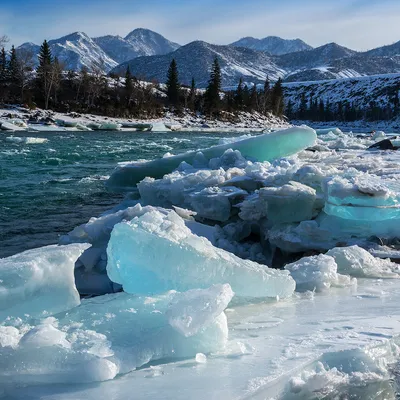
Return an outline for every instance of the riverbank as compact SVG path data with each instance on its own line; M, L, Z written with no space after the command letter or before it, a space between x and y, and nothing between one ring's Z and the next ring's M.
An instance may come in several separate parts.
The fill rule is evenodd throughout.
M24 122L33 131L46 131L57 130L73 132L82 130L79 126L87 128L90 132L92 125L113 124L127 126L131 125L133 127L120 128L121 131L134 131L133 125L152 125L152 132L184 131L209 132L243 132L252 133L285 128L291 126L285 119L277 117L271 114L267 116L259 113L255 113L241 112L236 115L232 114L224 113L221 119L210 119L198 114L188 113L178 116L170 112L166 112L163 118L149 119L133 119L115 118L91 114L73 113L62 113L39 109L31 110L22 107L14 106L8 108L0 108L0 122L4 121L11 124L17 120ZM44 128L40 128L40 124L34 125L29 123L29 119L35 119L39 121L48 121L46 125L42 124ZM67 125L79 124L75 127L62 126L62 121ZM15 125L17 131L26 130L16 125ZM59 126L56 125L55 121L60 121Z

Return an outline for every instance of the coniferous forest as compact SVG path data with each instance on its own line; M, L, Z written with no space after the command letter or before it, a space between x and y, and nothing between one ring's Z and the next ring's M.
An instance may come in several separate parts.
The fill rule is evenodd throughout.
M239 81L237 89L232 91L222 91L221 71L218 59L214 60L210 74L210 78L206 89L198 89L193 78L190 87L180 84L176 61L172 60L168 71L166 83L148 82L132 75L128 67L123 76L102 74L101 61L90 68L83 68L78 72L65 70L61 62L52 54L47 41L44 41L40 49L37 68L35 68L32 54L13 48L8 53L2 48L0 55L0 104L21 104L31 108L38 107L63 112L89 113L114 117L133 118L152 118L160 116L168 109L178 114L188 111L201 113L210 117L220 118L227 113L235 113L239 111L257 111L266 115L272 113L278 116L283 116L284 104L282 84L280 80L271 87L267 78L263 88L259 88L254 85L250 88Z
M323 99L301 93L296 97L284 98L285 91L281 79L272 84L267 77L264 86L244 83L241 78L234 90L223 90L219 59L215 59L211 68L209 82L205 89L197 89L194 77L190 86L180 85L177 61L172 60L168 70L166 83L147 82L141 77L134 76L128 67L123 76L103 73L102 62L95 63L89 68L84 67L79 71L66 70L61 62L53 56L46 40L41 45L37 66L34 61L34 55L23 49L16 49L13 45L8 52L4 47L5 38L0 38L0 76L0 104L21 104L33 109L37 107L63 112L89 113L124 118L152 118L162 116L167 109L179 114L189 111L216 118L227 118L241 111L256 112L266 115L286 116L289 120L328 121L352 122L358 120L372 121L393 119L399 114L400 106L398 91L388 94L389 101L384 107L371 99L367 107L361 107L345 99L331 103Z

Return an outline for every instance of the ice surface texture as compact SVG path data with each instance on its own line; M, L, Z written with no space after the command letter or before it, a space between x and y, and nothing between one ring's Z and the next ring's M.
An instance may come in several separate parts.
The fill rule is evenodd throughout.
M295 284L293 280L286 271L274 270L248 260L243 260L224 250L216 248L205 238L194 235L185 225L183 220L173 211L166 215L156 211L152 211L129 222L119 224L114 227L107 250L108 258L107 271L111 280L122 285L126 292L136 294L148 294L159 293L173 289L181 291L196 288L205 288L213 284L229 283L236 295L244 297L288 297L293 293Z
M66 246L58 246L54 245L26 251L4 259L0 259L0 322L9 316L15 317L34 316L43 316L50 315L73 308L81 302L75 286L74 277L74 264L84 250L88 248L89 244L73 244Z
M204 158L209 160L213 158L220 157L227 149L239 150L243 156L260 161L271 161L276 159L294 154L308 147L313 145L316 139L316 134L313 129L305 127L296 127L284 130L253 137L235 142L212 147L199 151L203 154ZM131 188L146 177L160 178L176 169L183 162L192 164L195 159L198 152L192 151L180 155L162 158L150 162L126 164L121 167L116 169L107 182L107 186L114 189Z
M226 345L228 334L227 320L224 311L234 294L228 284L213 286L204 290L199 289L182 293L172 291L155 297L138 297L123 293L113 294L82 301L82 304L57 319L49 318L35 326L23 325L0 327L0 382L9 384L94 382L112 379L119 373L129 372L151 361L167 358L185 358L194 357L198 353L208 353L220 350Z

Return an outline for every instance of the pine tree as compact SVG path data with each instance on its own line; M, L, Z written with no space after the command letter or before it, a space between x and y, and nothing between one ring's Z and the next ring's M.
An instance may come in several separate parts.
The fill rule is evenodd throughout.
M286 109L286 116L290 119L294 118L293 117L293 104L291 100L289 99Z
M298 117L300 120L304 120L306 118L307 114L307 110L308 110L307 106L307 102L304 91L301 95L300 104L299 106Z
M133 88L133 80L132 75L130 70L130 66L128 65L126 70L125 77L125 88L128 93L131 93Z
M51 91L53 83L52 68L53 60L50 48L47 41L45 40L42 45L40 49L38 58L39 60L39 65L37 69L37 79L39 88L43 96L45 104L45 108L47 110Z
M12 46L10 53L9 61L7 66L8 72L8 76L10 77L10 81L14 83L18 80L18 61L15 48L16 47Z
M272 111L275 115L280 116L284 115L283 114L284 108L284 100L282 83L282 79L280 77L277 82L275 84L272 90L271 97L271 105Z
M166 81L167 89L167 93L170 104L177 106L179 105L180 86L179 81L177 66L175 59L173 59L170 64L167 76L167 83Z
M319 106L319 121L325 121L325 105L323 99L320 99Z
M241 77L235 93L235 105L237 110L243 110L244 106L244 102L243 85L243 81L242 77Z
M220 95L222 78L221 75L221 70L218 59L216 56L213 63L207 88L205 94L205 106L206 112L210 115L214 114L218 114L220 109L221 103Z
M7 80L7 58L5 49L3 47L0 53L0 85L5 84L5 83Z
M192 77L191 84L191 86L189 96L189 108L193 111L195 111L196 105L196 86L194 77Z
M257 85L254 83L252 88L250 92L249 106L252 111L258 111L258 92Z
M267 77L264 83L263 95L262 112L265 114L263 115L267 115L268 112L271 111L271 93L269 77L267 75Z

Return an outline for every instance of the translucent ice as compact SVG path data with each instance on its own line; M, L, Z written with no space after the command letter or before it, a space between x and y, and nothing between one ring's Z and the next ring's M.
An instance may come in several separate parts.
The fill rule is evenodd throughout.
M305 127L296 127L284 130L253 137L232 143L215 146L201 151L205 158L209 160L222 156L227 149L239 150L244 157L255 159L259 161L270 161L293 154L313 145L316 139L316 134L313 129ZM128 189L133 187L146 177L160 178L176 169L183 162L192 164L198 153L194 151L174 156L155 160L150 162L140 163L125 164L116 169L110 178L107 183L108 187L115 189Z
M324 255L305 257L296 262L286 265L285 269L289 271L296 282L296 290L299 291L314 291L312 290L320 291L328 289L332 286L350 286L356 282L349 277L337 273L338 267L333 257Z
M400 219L400 185L396 182L385 180L379 177L367 174L356 174L358 175L347 177L336 177L327 181L324 188L326 200L324 211L329 215L335 216L346 219L355 220L378 221L392 219Z
M146 214L129 222L116 225L112 233L107 251L108 255L107 273L112 281L122 284L125 291L129 293L140 294L160 293L172 289L182 291L195 288L204 288L213 284L224 283L229 283L236 295L244 297L287 297L292 294L295 286L294 281L286 271L273 270L248 260L243 260L228 252L213 246L207 239L194 235L185 225L183 220L174 212L164 215L159 212L155 211Z
M73 308L81 302L75 286L74 277L74 266L76 261L89 244L74 244L66 246L49 246L31 250L0 260L0 322L9 316L22 317L26 315L37 316L50 315Z
M400 278L400 266L397 264L392 262L388 259L384 259L376 258L367 251L357 246L352 246L350 247L335 248L328 251L327 255L332 256L335 260L338 266L338 271L340 273L357 277L380 278Z
M281 223L298 222L311 219L313 212L314 203L316 199L316 191L309 187L300 183L291 181L287 184L277 188L272 187L260 189L259 194L260 199L265 203L267 218L274 223Z
M191 358L200 353L206 354L223 349L226 344L228 335L227 319L223 311L231 300L233 293L229 285L217 285L205 290L196 290L183 293L171 292L155 297L138 297L123 293L102 296L87 300L82 300L82 304L58 319L48 318L36 326L22 325L3 327L0 331L0 382L21 384L34 383L65 383L94 382L112 379L119 373L126 373L154 360L177 358Z

